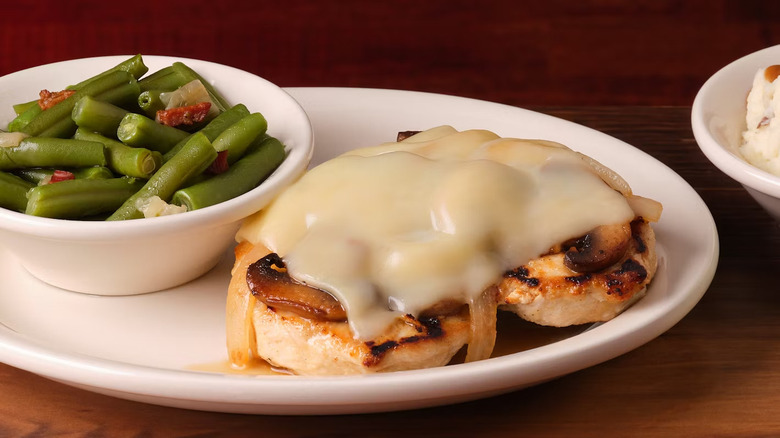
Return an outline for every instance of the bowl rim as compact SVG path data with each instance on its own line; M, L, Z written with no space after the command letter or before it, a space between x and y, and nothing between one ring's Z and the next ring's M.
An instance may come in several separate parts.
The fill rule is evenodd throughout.
M706 80L695 96L691 111L691 125L695 140L702 153L722 172L743 185L780 199L780 177L757 167L749 163L729 150L712 135L708 125L709 118L704 103L707 98L721 83L728 74L737 69L755 65L754 75L759 68L767 66L765 59L776 58L780 65L780 45L776 45L750 53L735 60L721 68ZM744 85L748 91L752 83L752 76Z
M285 144L287 156L280 166L257 187L239 196L215 205L181 214L125 221L91 221L37 217L6 209L0 207L0 229L45 238L88 241L105 240L120 240L171 233L183 228L192 228L236 222L256 212L278 192L298 178L306 169L313 155L314 142L312 125L309 116L297 100L279 86L262 77L238 68L205 60L175 56L142 54L145 61L170 62L179 61L189 64L206 65L210 67L250 76L264 87L278 93L294 111L296 118L303 122L299 129L302 141L291 147ZM87 61L97 61L112 65L135 55L111 55L72 59L45 64L17 71L0 77L0 86L36 69L64 67Z

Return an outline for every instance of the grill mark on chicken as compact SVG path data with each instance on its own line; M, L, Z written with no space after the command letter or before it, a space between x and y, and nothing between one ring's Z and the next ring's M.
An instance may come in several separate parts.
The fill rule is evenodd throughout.
M380 344L376 344L372 341L366 342L366 344L370 349L371 357L362 363L366 366L371 366L374 362L378 362L385 353L399 345L399 343L393 340L389 340L384 342Z
M525 266L521 266L513 270L507 271L504 275L505 278L514 278L524 283L530 287L537 287L539 284L539 278L529 277L529 271Z
M564 277L566 281L571 282L577 285L582 285L589 281L592 277L590 274L585 274L581 275Z
M608 289L606 294L613 295L622 296L626 291L623 286L626 284L634 284L643 282L647 277L647 270L635 260L629 257L621 266L618 270L606 275Z
M645 253L648 249L646 244L642 238L641 227L644 222L644 220L640 217L631 222L631 227L632 237L634 241L634 248L637 253Z
M370 350L370 356L363 361L364 366L369 367L373 366L380 362L386 353L400 346L416 343L438 338L443 337L445 333L438 318L430 317L417 319L407 313L404 317L406 323L412 325L416 331L421 334L401 338L396 340L388 340L383 342L369 341L364 343Z

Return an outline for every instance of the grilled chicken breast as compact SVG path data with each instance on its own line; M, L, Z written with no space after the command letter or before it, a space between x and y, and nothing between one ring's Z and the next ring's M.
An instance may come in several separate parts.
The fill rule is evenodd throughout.
M306 297L289 298L293 288L306 288L311 293L330 296L324 292L291 283L290 277L269 289L286 289L274 295L259 290L249 271L265 259L261 259L237 274L246 277L257 300L252 311L251 320L255 335L254 354L275 366L300 375L336 375L361 374L426 368L446 365L471 340L472 322L468 306L444 305L425 316L402 315L381 337L369 340L356 339L342 314L326 316L312 307L327 308L320 298L307 298L313 303L305 304ZM643 296L656 271L657 261L654 232L646 221L638 219L630 224L630 238L623 254L607 267L594 272L580 273L567 267L565 246L553 254L544 255L506 273L498 286L495 298L501 309L513 312L526 320L542 325L562 327L611 320ZM237 258L248 251L243 247ZM278 265L282 259L274 258Z
M557 252L530 261L526 264L506 273L499 287L503 297L502 309L512 311L526 320L542 325L559 327L605 321L612 319L644 295L647 286L655 275L657 264L654 231L646 221L639 219L630 224L631 233L625 253L607 267L598 271L585 273L573 271L565 264L566 252Z
M366 341L355 339L347 323L316 320L298 315L293 312L276 310L260 302L254 308L253 321L257 338L257 354L271 364L300 375L342 375L397 371L442 366L448 364L452 358L469 340L469 317L467 312L455 316L418 318L408 315L398 318L382 337Z
M446 365L458 351L468 343L471 335L471 320L468 307L459 304L438 306L423 316L402 315L379 337L368 340L355 338L337 302L335 311L327 301L333 299L327 293L292 282L284 271L283 262L277 257L266 256L254 261L258 253L251 244L244 242L236 247L236 263L233 274L238 286L232 288L231 294L250 294L254 297L246 310L251 314L246 324L237 323L235 330L248 332L235 338L250 339L252 353L273 365L299 375L343 375L408 370ZM241 319L240 315L232 314L229 304L228 318ZM244 360L231 354L234 363ZM258 265L265 268L262 272L258 272ZM499 299L495 295L494 299L496 307Z
M458 131L446 125L420 133L401 141L352 151L322 164L305 175L266 210L247 221L237 235L236 261L228 297L228 348L233 365L245 364L253 356L300 375L345 375L417 369L446 365L466 345L465 362L485 359L491 356L496 337L496 320L499 307L540 325L567 326L611 320L643 295L657 268L654 232L648 223L659 220L663 206L654 200L635 195L621 177L593 159L553 142L504 138L485 130Z

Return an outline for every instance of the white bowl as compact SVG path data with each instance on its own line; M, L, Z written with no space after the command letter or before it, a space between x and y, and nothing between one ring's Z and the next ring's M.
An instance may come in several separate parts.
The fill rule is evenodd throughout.
M694 136L701 150L710 161L724 173L743 185L749 194L776 219L780 220L780 176L774 175L749 164L741 155L738 150L741 140L741 133L745 130L746 98L752 86L753 78L758 70L775 64L780 64L780 45L764 49L741 58L727 65L707 80L698 93L693 103L691 120Z
M310 121L303 109L292 97L277 86L255 75L231 67L198 60L160 56L143 56L151 73L176 61L183 62L201 74L231 103L244 103L251 112L261 112L268 120L268 132L285 144L288 154L279 168L265 181L250 192L225 202L199 210L171 216L115 222L64 220L35 217L0 208L0 250L9 250L32 275L45 282L64 289L99 295L130 295L162 290L182 284L201 276L215 265L234 241L234 236L242 220L263 207L281 190L300 176L312 157L313 139ZM131 56L112 56L58 62L21 71L0 78L0 126L5 127L14 116L12 104L31 100L43 89L58 90L112 67Z

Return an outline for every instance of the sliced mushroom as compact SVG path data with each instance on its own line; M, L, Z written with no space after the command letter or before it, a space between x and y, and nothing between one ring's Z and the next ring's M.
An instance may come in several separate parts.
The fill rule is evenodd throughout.
M268 306L293 312L306 318L329 321L345 321L347 317L346 312L337 299L325 291L310 287L294 280L288 275L284 261L277 254L272 253L251 264L247 270L247 282L250 289L257 298Z
M600 226L594 229L584 236L576 240L571 248L565 252L564 264L573 271L581 273L586 273L598 271L608 267L620 261L625 254L630 244L631 234L630 224L617 224Z
M407 139L408 138L421 132L422 131L416 131L411 130L407 131L399 131L397 134L396 142L400 142Z
M288 275L284 261L274 252L249 265L247 269L247 283L253 295L267 306L291 312L306 318L323 321L347 321L346 312L337 299L327 292L306 285L296 281ZM443 300L420 312L419 316L424 318L456 315L468 310L468 304L455 300Z

